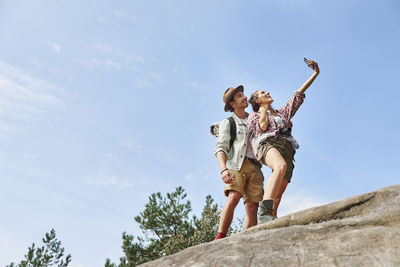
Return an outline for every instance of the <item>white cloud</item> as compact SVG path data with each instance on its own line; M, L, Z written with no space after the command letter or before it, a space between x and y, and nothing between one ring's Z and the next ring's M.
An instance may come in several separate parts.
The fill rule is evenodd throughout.
M125 141L121 141L120 144L121 146L125 147L130 151L135 153L139 153L143 151L141 150L139 145L137 143L130 140L123 140Z
M154 79L155 80L161 81L159 80L161 80L161 76L155 72L151 71L149 71L146 73Z
M24 154L23 154L25 158L32 160L36 160L38 157L36 153L25 152Z
M93 49L98 52L107 55L111 55L123 60L124 62L129 63L133 62L140 63L145 63L145 61L143 57L130 54L120 50L114 48L106 44L102 43L97 43L93 45Z
M187 87L200 88L200 86L198 82L192 81L187 81L189 82L185 82L184 86Z
M161 81L162 79L160 75L153 71L144 69L140 66L146 63L143 57L135 55L116 49L109 45L104 43L96 43L91 46L93 50L99 54L99 56L94 58L88 59L82 59L77 62L81 64L91 70L98 68L102 68L108 70L126 70L135 72L137 77L133 82L137 88L151 88L151 81Z
M115 155L111 153L107 153L105 156L107 160L108 161L118 165L122 165L123 163L123 161L121 160Z
M164 161L170 162L175 160L175 155L167 151L163 151L165 152L161 152L159 156L160 159Z
M0 120L0 131L13 132L17 130L17 127L16 126L6 122Z
M103 59L94 58L90 59L83 59L79 61L80 63L91 70L95 69L96 68L102 68L108 70L115 70L119 71L122 69L121 65L117 62L110 59Z
M127 16L127 12L124 10L115 10L114 13L115 16L119 17L123 17Z
M134 85L139 88L147 88L151 87L151 86L150 82L146 79L135 79L134 81Z
M216 178L216 176L220 177L214 173L216 172L214 171L209 168L204 167L185 174L184 178L189 181L204 181Z
M49 41L48 44L54 52L59 53L61 52L61 46L57 43Z
M4 62L0 62L0 130L12 131L18 128L17 126L21 126L22 121L25 125L27 121L39 120L42 119L62 103L58 95L62 92L52 83L33 77L25 72L18 69Z
M38 69L42 69L44 67L44 63L38 59L33 57L29 57L29 60L34 67Z
M23 257L25 251L22 251L22 244L17 241L15 237L11 237L9 233L4 229L3 233L0 236L0 248L1 254L0 261L0 265L3 266L12 262L18 262L21 257Z
M136 56L135 58L137 62L141 63L145 63L145 59L144 61L143 57L140 56Z
M11 246L10 242L7 240L8 239L2 236L0 236L0 249L1 247L3 251L3 249L7 249L11 248Z
M97 43L93 45L94 50L100 52L104 54L108 54L113 53L114 49L107 45L103 43Z
M120 9L116 10L114 10L114 16L118 17L119 18L128 20L134 22L138 22L138 18L130 14L127 11Z
M103 43L95 43L91 48L96 52L101 54L101 56L105 56L109 59L101 59L97 58L87 59L83 59L78 62L92 70L95 68L101 68L111 70L127 70L132 71L137 73L137 78L133 80L134 85L138 88L148 88L152 87L151 82L156 81L160 81L162 80L161 76L157 73L150 70L146 70L141 67L136 66L132 63L136 63L136 65L144 64L145 60L140 56L130 54L120 50L114 48L107 44Z
M115 174L110 174L107 168L103 168L99 170L98 170L96 174L92 175L88 175L86 178L86 184L100 187L104 187L109 186L116 187L124 189L127 189L135 187L135 184L126 180L124 180L119 177Z
M291 188L291 184L289 184L287 189L282 198L281 203L278 210L278 216L281 216L295 212L309 208L321 205L328 203L332 201L323 197L308 189L304 188L295 187Z
M196 91L205 91L207 89L207 85L203 84L198 83L200 82L192 81L188 81L186 82L185 82L184 86L186 87L190 87L194 89L196 89Z

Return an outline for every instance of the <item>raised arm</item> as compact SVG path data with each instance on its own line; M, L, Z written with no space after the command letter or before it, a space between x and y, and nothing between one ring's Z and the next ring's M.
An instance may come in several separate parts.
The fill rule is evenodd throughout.
M300 94L304 94L304 93L308 87L312 84L315 79L319 74L320 71L319 70L318 63L314 61L310 60L307 60L307 64L309 65L311 64L315 67L313 68L314 72L308 80L302 85L298 91Z

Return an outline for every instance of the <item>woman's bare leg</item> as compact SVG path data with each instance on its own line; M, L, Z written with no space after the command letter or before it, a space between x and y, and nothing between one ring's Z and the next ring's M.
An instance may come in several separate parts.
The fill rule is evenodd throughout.
M264 194L263 199L274 199L275 205L277 204L276 201L281 189L281 184L286 171L287 166L285 161L277 149L272 148L268 150L265 156L265 161L268 167L272 168L272 173L269 178L266 184L266 188Z
M283 177L281 184L280 183L280 188L278 194L278 195L274 202L275 206L273 214L274 217L277 217L277 210L279 206L283 193L284 193L289 182L289 180L284 178Z

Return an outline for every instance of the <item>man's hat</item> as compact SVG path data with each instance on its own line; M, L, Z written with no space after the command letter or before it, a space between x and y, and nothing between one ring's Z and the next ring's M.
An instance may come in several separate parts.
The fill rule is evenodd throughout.
M233 87L229 87L225 92L223 96L223 101L225 104L224 111L227 112L229 111L229 104L232 100L234 95L238 92L243 92L244 90L244 89L243 85L239 85L239 86L235 88Z

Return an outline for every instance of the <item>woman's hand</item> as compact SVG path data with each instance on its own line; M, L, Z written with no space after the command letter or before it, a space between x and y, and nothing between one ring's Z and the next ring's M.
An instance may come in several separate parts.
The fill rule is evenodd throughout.
M302 86L298 91L300 94L304 94L304 93L307 89L313 82L317 76L318 76L320 71L319 70L318 63L312 60L308 60L305 62L309 65L310 64L314 65L313 66L314 73L311 76Z
M319 70L318 63L312 60L307 60L306 63L307 61L307 65L312 65L313 67L313 69L315 73L319 74L320 71Z

